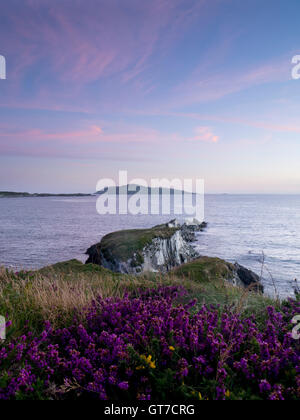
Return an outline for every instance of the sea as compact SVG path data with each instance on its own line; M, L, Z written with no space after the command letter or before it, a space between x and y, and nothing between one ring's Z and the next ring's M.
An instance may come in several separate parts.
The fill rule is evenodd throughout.
M224 195L205 195L205 221L209 224L204 232L199 233L195 244L201 255L219 257L230 262L236 262L254 271L262 278L266 293L273 296L277 292L281 298L292 296L296 278L300 282L300 195ZM17 271L35 269L66 260L75 259L85 262L87 258L85 252L92 245L100 241L102 237L108 233L119 230L150 227L170 220L171 215L99 215L96 210L97 196L89 197L48 197L0 198L0 265Z

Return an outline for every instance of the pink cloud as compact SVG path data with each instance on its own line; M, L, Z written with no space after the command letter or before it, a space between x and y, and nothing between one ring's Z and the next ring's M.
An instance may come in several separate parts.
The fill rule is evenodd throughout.
M4 155L35 156L48 157L52 156L82 158L81 157L99 158L109 150L116 155L116 144L118 151L124 151L134 144L160 144L165 138L162 134L155 130L141 127L122 127L117 131L113 132L105 131L98 125L92 125L83 130L54 132L48 131L38 128L34 128L23 130L12 128L6 125L2 125L0 135L0 153ZM169 139L173 140L175 136L171 135Z
M184 1L180 0L154 0L142 3L138 0L133 0L131 6L122 7L123 0L104 0L91 1L85 5L82 1L72 0L72 7L67 3L63 2L55 3L55 8L50 1L45 1L43 5L33 0L25 0L21 8L8 15L10 26L14 28L8 43L11 50L19 56L13 73L21 77L24 70L38 63L43 63L54 76L65 82L76 82L82 84L88 83L110 75L122 73L122 81L127 82L139 76L147 66L150 57L156 52L169 45L188 28L191 20L195 20L206 1L194 1L183 9Z
M174 89L172 98L168 104L168 107L181 106L189 104L206 102L219 100L228 95L235 93L257 86L268 83L283 82L290 80L290 61L286 56L276 61L272 62L268 62L252 68L241 68L234 71L224 71L221 73L214 72L214 70L208 71L209 65L208 61L204 66L199 66L192 76ZM205 73L202 69L206 69Z
M278 132L282 132L289 133L287 132L296 133L300 133L300 125L295 123L288 122L284 124L279 124L272 121L251 120L251 119L235 117L223 116L211 115L207 114L187 113L183 113L178 112L174 113L168 113L163 115L167 115L186 118L192 118L198 120L219 122L226 123L235 124L239 124L256 128L260 128L271 131Z
M201 127L197 127L195 130L196 135L190 140L199 141L200 141L212 143L217 143L219 140L219 136L215 135L212 131L210 127L207 127L203 126Z
M216 143L220 139L212 131L209 127L202 126L195 128L195 137L189 138L179 133L164 133L154 129L146 127L121 125L111 128L108 123L105 129L96 124L91 125L83 129L78 130L60 131L52 131L39 128L22 129L18 129L11 127L7 124L0 125L0 153L4 155L33 156L48 157L54 156L80 158L84 157L97 158L101 157L105 151L109 151L116 156L132 151L141 151L142 155L159 148L165 147L169 148L169 154L176 143L178 147L190 141Z
M17 130L3 131L0 133L0 137L8 139L10 138L27 142L37 142L51 140L61 140L61 142L76 144L77 142L82 143L87 143L91 142L100 141L103 137L103 130L98 126L91 126L89 129L81 131L75 131L56 133L47 132L44 130L39 129L21 130Z
M14 8L7 3L1 10L6 18L2 31L7 34L5 45L9 54L9 78L6 85L9 89L9 95L1 95L0 106L14 108L61 110L67 110L93 113L97 111L110 108L115 111L117 107L121 110L136 94L136 102L150 95L159 82L154 76L158 63L177 45L176 41L185 36L193 25L201 23L201 28L208 24L207 16L213 8L208 0L154 0L150 1L131 0L125 8L123 0L89 0L86 4L81 0L72 0L72 5L67 2L55 2L47 0L41 3L37 0L23 0L21 7ZM31 81L33 85L29 95L29 88ZM126 89L130 87L130 96Z
M295 121L285 117L284 123L280 124L274 122L274 118L270 117L267 121L268 115L265 120L257 120L239 117L235 117L209 114L202 114L191 112L176 112L161 110L145 111L141 111L135 110L131 113L138 115L159 116L176 117L181 118L194 119L200 121L209 121L222 123L226 123L235 125L237 124L246 126L250 127L259 128L266 130L275 132L294 133L300 133L300 125Z

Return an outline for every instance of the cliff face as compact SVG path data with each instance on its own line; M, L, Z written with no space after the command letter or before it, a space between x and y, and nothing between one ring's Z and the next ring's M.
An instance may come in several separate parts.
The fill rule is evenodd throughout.
M133 248L131 255L127 255L120 252L116 252L112 246L110 249L106 246L107 238L105 236L100 243L93 246L87 251L89 258L87 263L91 263L98 264L113 271L128 274L138 274L144 272L166 272L180 265L191 261L196 258L198 254L190 243L186 239L184 234L181 229L165 227L158 230L154 227L153 235L149 240L145 242L143 246L140 246L140 236L144 231L139 231L136 238L136 249ZM133 231L128 231L129 243L129 248L132 241L132 235ZM126 231L124 231L124 246L126 246ZM146 237L149 231L144 230ZM157 237L155 233L156 229L157 231ZM111 235L110 241L113 239Z
M196 258L198 254L194 249L184 238L181 230L177 230L170 238L165 239L157 238L153 240L151 244L146 247L143 251L143 260L142 271L164 272L172 270L173 268L185 263L189 262Z

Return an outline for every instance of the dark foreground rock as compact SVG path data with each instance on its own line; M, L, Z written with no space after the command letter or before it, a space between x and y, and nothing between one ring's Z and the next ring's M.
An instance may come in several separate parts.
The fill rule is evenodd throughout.
M242 266L235 262L234 266L235 276L244 287L251 288L263 293L264 292L264 288L260 281L260 279L258 275L250 270Z

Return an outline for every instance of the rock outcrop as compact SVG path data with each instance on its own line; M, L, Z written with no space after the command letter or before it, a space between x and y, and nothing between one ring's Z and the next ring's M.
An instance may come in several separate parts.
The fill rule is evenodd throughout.
M103 237L100 243L94 245L87 250L88 259L86 264L96 264L117 273L137 275L146 272L160 272L165 273L177 269L178 274L186 274L190 275L189 270L201 281L207 281L219 278L235 286L246 288L259 292L263 292L263 287L258 276L254 273L238 264L233 264L217 258L201 257L192 244L196 237L196 233L201 231L208 225L196 221L187 222L182 225L175 219L166 224L157 226L151 229L127 230L112 233Z
M253 291L263 293L264 289L258 276L251 271L237 264L233 264L218 258L202 256L187 264L185 264L173 270L173 275L186 277L197 283L205 283L214 282L220 280L235 286L244 288Z
M97 264L116 272L128 274L137 274L148 271L153 272L167 272L180 265L191 261L198 257L199 255L190 243L195 239L195 232L188 232L188 228L183 228L172 222L168 224L157 226L151 229L123 231L110 234L104 237L101 242L88 249L87 254L89 256L87 263Z
M262 284L258 275L237 263L235 263L233 273L234 271L233 283L238 286L242 286L262 293L264 292L264 288Z
M169 271L175 267L193 260L200 255L195 251L194 247L190 245L184 236L181 230L177 230L171 237L166 239L156 238L143 250L143 265L139 268L141 271L164 272Z

